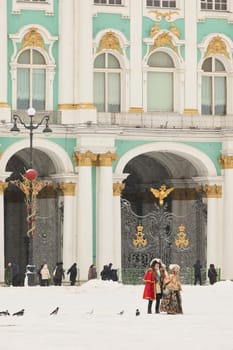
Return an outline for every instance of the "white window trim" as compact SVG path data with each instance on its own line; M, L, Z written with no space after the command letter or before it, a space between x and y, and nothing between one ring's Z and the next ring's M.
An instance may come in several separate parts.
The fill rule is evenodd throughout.
M130 10L129 1L131 0L122 0L122 5L118 5L94 4L94 0L93 2L92 11L93 16L97 16L98 14L99 13L103 13L101 12L108 13L119 14L123 17L129 17L130 15ZM86 1L88 0L84 0Z
M167 70L173 73L173 79L174 77L173 86L173 111L169 114L176 113L182 113L184 106L184 66L181 62L177 55L171 50L164 47L160 47L148 55L144 58L143 69L143 107L144 111L148 112L147 107L147 89L148 83L147 85L148 72L153 71L153 70L159 72L160 70L159 68L148 67L148 60L150 56L156 52L163 52L168 54L173 60L175 67ZM161 68L161 73L167 69ZM166 113L168 112L163 112Z
M129 70L128 61L114 50L103 50L98 54L94 56L94 62L97 57L102 54L107 54L105 53L111 54L118 60L120 64L120 68L118 69L112 69L112 72L120 72L120 87L121 91L120 98L120 113L128 110L129 107L126 102L128 99L129 74ZM97 72L99 71L104 72L104 68L99 69L97 68L93 68L93 72ZM109 73L111 70L111 68L107 69L106 69ZM100 112L103 113L110 113L108 112Z
M155 14L150 12L150 10L156 11L156 10L160 13L165 14L169 12L170 11L172 12L173 11L177 13L173 13L170 20L166 20L169 22L172 22L177 19L185 17L184 16L184 2L181 0L176 0L176 8L163 8L147 7L146 2L146 0L143 0L143 16L147 17L157 22L158 22L163 18L161 17L155 18Z
M42 10L46 12L44 13L48 16L53 16L54 14L54 0L48 0L44 3L31 2L27 2L16 0L12 0L12 13L15 14L20 14L22 10L36 10L34 11Z
M233 1L229 0L228 0L227 5L227 11L214 11L216 10L211 11L205 10L201 10L201 2L202 1L198 0L197 5L197 13L198 19L199 21L203 21L207 18L218 18L227 19L229 23L233 23Z
M52 49L54 42L58 40L58 37L52 36L44 27L37 25L36 27L38 31L41 35L45 44L48 45L48 49L44 50L39 47L32 47L37 50L44 56L46 63L46 83L45 110L53 110L53 85L55 73L55 60L52 54ZM18 62L17 64L19 54L21 54L23 50L20 50L19 45L22 41L25 35L31 28L36 26L31 24L24 27L20 29L20 31L16 34L12 34L9 36L13 43L14 50L12 55L10 64L11 68L12 88L12 108L16 110L17 102L17 72Z
M169 7L165 8L160 6L161 7L148 6L147 8L147 0L145 0L145 7L148 9L152 9L167 10L165 11L172 9L170 10L174 10L180 8L180 1L182 0L176 0L176 7L170 8ZM161 1L163 0L159 0Z

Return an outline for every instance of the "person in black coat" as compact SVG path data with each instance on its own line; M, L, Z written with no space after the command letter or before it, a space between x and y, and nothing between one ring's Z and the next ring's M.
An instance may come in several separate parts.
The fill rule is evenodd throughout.
M75 263L68 269L67 274L70 274L70 285L73 286L75 285L77 274L77 264Z
M109 278L109 269L108 265L104 265L103 268L103 269L100 274L101 275L101 279L104 280L108 280Z
M202 266L200 262L200 260L197 260L195 264L194 265L194 285L198 284L197 283L198 281L201 286L202 284L202 279L201 272Z
M215 282L216 284L217 278L217 272L215 268L214 264L210 264L208 271L208 274L209 282L212 286Z
M64 273L63 264L64 263L60 262L56 264L56 267L53 273L53 277L54 285L57 286L61 286L62 282L62 278L63 279L65 278Z

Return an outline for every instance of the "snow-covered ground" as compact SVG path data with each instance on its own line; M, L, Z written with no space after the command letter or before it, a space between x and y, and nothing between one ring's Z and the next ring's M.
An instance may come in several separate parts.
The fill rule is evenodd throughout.
M142 295L144 286L123 285L119 283L97 280L93 280L77 287L0 287L0 311L8 309L12 316L0 316L0 349L5 350L13 350L17 349L30 350L116 350L140 350L145 349L168 350L233 350L233 281L219 282L212 286L183 286L182 296L184 315L147 314L147 301L142 299ZM24 316L13 316L11 314L23 308L25 309ZM59 311L57 315L51 317L49 313L59 305ZM135 316L137 307L140 311L140 316Z

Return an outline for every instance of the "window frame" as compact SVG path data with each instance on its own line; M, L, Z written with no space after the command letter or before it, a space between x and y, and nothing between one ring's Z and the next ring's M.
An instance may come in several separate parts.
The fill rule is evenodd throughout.
M230 22L233 22L233 1L227 0L227 9L226 11L216 10L202 10L201 7L201 0L199 0L198 2L197 13L198 11L197 15L198 21L203 21L208 18L220 18L225 19Z
M173 56L166 50L164 50L160 48L160 49L156 50L150 55L149 55L147 59L146 80L146 96L145 94L146 111L149 113L172 113L177 112L177 107L176 103L177 97L177 86L176 88L177 82L176 67L176 63ZM151 110L148 107L148 76L150 72L165 73L172 73L172 79L173 83L172 90L172 102L173 106L171 111ZM152 67L148 65L148 62L151 56L154 55L160 52L162 52L168 55L173 62L174 63L174 67ZM145 111L145 106L144 109Z
M41 51L38 50L38 48L31 47L27 47L27 48L19 53L18 58L17 56L16 77L16 109L20 111L20 108L18 108L18 90L17 92L18 84L18 69L28 69L29 71L29 106L25 108L25 110L29 108L34 108L39 111L43 111L46 110L47 101L47 89L48 83L47 85L48 77L48 69L47 65L46 58ZM33 76L34 72L32 72L36 69L43 69L44 71L44 75L45 79L44 84L44 109L40 109L36 108L33 104L33 93L34 95L33 86ZM33 51L37 52L43 56L44 60L44 64L33 64ZM29 63L18 63L18 61L21 55L27 51L29 51L29 55L30 61Z
M127 17L126 18L130 16L130 10L129 1L131 0L122 0L122 4L121 5L117 5L99 4L94 4L94 1L92 1L93 6L92 7L92 12L93 16L95 16L99 13L103 12L108 13L119 14L123 17Z
M224 63L220 58L215 55L214 56L210 56L203 60L201 67L203 67L204 62L208 59L210 58L214 60L214 64L212 61L212 70L213 68L213 63L215 67L216 61L215 63L216 60L220 61L223 66L225 67L225 71L218 71L214 70L208 71L205 72L202 68L201 81L201 113L202 113L202 95L203 77L209 77L211 80L211 107L212 113L210 114L202 114L203 116L218 116L223 117L227 115L228 113L228 75L226 67ZM215 107L216 109L215 102L215 78L218 77L225 78L225 89L226 89L225 93L226 98L225 105L225 114L215 114Z
M162 2L165 0L150 0L154 2L155 1L160 1L160 5L158 6L154 6L156 5L149 6L147 3L148 0L145 0L145 7L148 9L152 8L157 9L165 10L170 9L176 9L178 8L177 3L178 2L180 1L176 0L168 0L169 2L174 1L176 2L176 6L174 7L166 6L168 7L163 6Z
M98 111L97 109L97 113L121 113L123 109L123 69L121 63L121 62L117 56L110 49L109 51L105 50L106 51L103 51L98 55L94 58L93 67L93 75L94 77L94 73L103 73L104 75L104 83L105 89L104 102L105 110L103 111ZM112 112L108 110L108 100L109 102L108 95L108 74L112 74L113 73L117 73L119 74L120 88L119 98L120 98L119 112ZM112 55L119 63L120 68L110 68L106 67L107 57L107 55ZM95 65L95 61L100 55L104 55L105 63L105 67L103 68L95 68L94 63ZM93 91L93 95L94 97L94 93Z
M39 1L32 0L28 1L22 0L12 0L12 13L15 14L19 14L24 10L32 10L36 11L40 10L45 11L46 15L51 16L55 15L54 14L54 0L47 0L43 2Z
M121 4L109 4L109 1L118 1L116 0L104 0L107 2L105 3L95 3L95 0L93 0L93 5L98 6L124 6L124 4L125 0L120 0L121 2Z
M227 6L226 10L211 8L213 9L202 9L202 2L203 0L200 0L200 10L203 11L223 12L228 12L228 8L229 2L230 1L226 0L226 8ZM213 7L215 7L216 3L216 1L223 1L221 0L211 0L212 2ZM208 0L205 0L206 1Z

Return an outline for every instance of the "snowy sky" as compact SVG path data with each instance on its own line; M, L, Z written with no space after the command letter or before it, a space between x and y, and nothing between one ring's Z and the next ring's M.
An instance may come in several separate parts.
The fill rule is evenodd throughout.
M233 350L233 282L229 281L219 282L212 286L193 286L183 285L182 298L184 315L147 314L147 301L142 299L143 285L138 286L124 285L116 282L96 280L92 280L80 286L72 287L38 287L0 287L0 311L8 309L11 314L23 308L25 309L24 316L0 316L0 350L7 350L21 349L26 350L100 350L140 350L145 349L168 350ZM50 312L58 306L60 310L56 316L50 316ZM140 316L134 316L137 307L140 311ZM118 314L123 311L122 315Z

